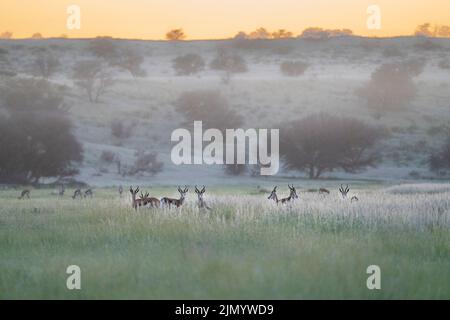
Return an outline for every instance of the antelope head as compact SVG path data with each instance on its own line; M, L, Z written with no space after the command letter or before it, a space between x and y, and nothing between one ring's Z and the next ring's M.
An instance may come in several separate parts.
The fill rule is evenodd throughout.
M340 186L339 190L341 194L344 199L347 198L347 195L350 189L349 189L348 185L346 185L345 189L341 183L341 188Z
M276 192L277 187L276 185L270 194L268 198L269 200L273 200L277 202L278 200Z
M130 192L132 195L133 199L135 199L136 195L139 191L139 187L137 187L134 191L131 185L130 187Z
M199 201L200 200L203 200L203 196L206 190L206 188L204 185L203 187L200 191L197 187L196 185L195 187L195 192L198 196Z
M188 189L186 185L184 189L181 189L178 185L178 188L177 189L180 194L180 199L183 199L184 200L187 193L188 193Z
M298 197L298 195L297 195L295 187L292 185L291 187L288 183L288 186L290 190L290 198L293 199L297 199Z

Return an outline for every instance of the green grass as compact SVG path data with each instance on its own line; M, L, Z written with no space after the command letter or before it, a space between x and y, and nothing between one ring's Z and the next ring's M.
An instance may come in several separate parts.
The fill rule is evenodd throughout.
M269 203L264 195L234 196L222 189L218 194L208 194L214 209L208 213L194 208L194 195L190 194L186 207L181 210L159 210L145 209L136 213L130 209L127 196L120 200L111 189L96 190L95 198L75 201L69 198L59 199L50 195L48 190L33 190L31 200L18 201L16 191L0 191L0 299L87 299L124 299L309 299L314 298L335 299L446 299L450 298L450 249L449 194L425 195L391 195L376 191L359 192L360 203L354 204L340 200L336 195L325 198L309 193L301 193L299 203L292 207L278 208ZM66 287L66 267L73 264L81 266L81 290L70 291ZM381 266L381 290L368 290L366 286L366 268L373 264ZM168 193L166 189L156 189L155 193Z

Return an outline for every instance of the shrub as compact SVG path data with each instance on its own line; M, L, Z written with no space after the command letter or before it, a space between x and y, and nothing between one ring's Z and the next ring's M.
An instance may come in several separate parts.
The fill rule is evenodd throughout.
M158 162L158 157L157 153L153 152L146 152L141 150L141 151L136 152L136 158L134 164L130 170L128 174L133 175L140 173L150 173L151 175L155 175L163 170L164 163L159 161Z
M201 56L197 54L186 54L178 57L173 60L173 67L178 75L190 75L195 74L203 70L205 66L205 62Z
M321 114L315 114L281 127L280 136L280 151L287 169L303 171L307 172L310 179L316 179L326 172L331 172L337 169L352 173L357 172L376 165L381 158L380 152L375 147L384 135L384 131L380 128L372 126L353 118L343 118Z
M305 63L298 61L286 61L282 63L281 62L280 68L281 72L286 76L296 77L302 75L308 67L309 66Z
M237 128L241 125L242 121L241 117L237 115L234 111L230 109L228 102L218 91L210 90L200 90L196 91L191 91L181 94L175 103L175 109L184 116L188 124L194 121L203 121L204 128L217 128L223 130L227 128Z
M379 114L386 111L393 110L398 110L403 108L407 105L415 98L417 91L416 85L413 80L416 77L423 71L424 65L423 61L411 61L400 63L387 63L380 66L372 73L371 80L361 88L357 90L357 95L367 100L367 106Z
M130 125L131 126L125 126L123 122L123 121L117 119L111 122L111 134L115 137L121 139L128 139L131 135L132 129L134 128Z
M225 83L228 83L230 79L232 74L240 73L244 73L248 71L247 63L242 57L236 54L230 53L224 50L220 50L217 54L215 58L211 61L210 66L211 69L224 71L224 77L223 79Z
M100 61L96 60L85 60L77 63L74 68L74 76L76 85L85 90L87 95L90 102L98 103L100 96L104 94L114 83L114 81L110 72L106 66Z
M449 136L446 143L442 145L441 149L440 150L436 150L429 158L428 162L430 170L436 173L436 174L443 175L447 173L450 169L450 138Z
M2 98L0 105L7 112L0 115L0 183L37 183L41 177L69 176L75 173L74 163L82 160L82 147L71 133L72 125L63 108L64 102L61 92L44 80L23 79L21 80L10 80L0 89Z

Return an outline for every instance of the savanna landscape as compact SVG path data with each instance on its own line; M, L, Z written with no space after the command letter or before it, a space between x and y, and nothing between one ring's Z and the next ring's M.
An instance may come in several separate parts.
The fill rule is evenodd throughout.
M255 39L241 35L228 40L180 41L145 41L100 37L93 39L2 39L0 46L0 299L409 299L449 299L450 293L450 39L419 35L393 38L366 38L344 33L329 37L310 29L304 36ZM280 170L275 176L259 176L257 165L175 165L171 160L171 132L177 128L191 128L195 120L202 120L206 128L280 128ZM141 188L142 196L179 198L177 186L188 189L180 207L134 207L130 186ZM67 290L68 265L79 265L82 275L81 290ZM366 284L370 264L381 268L381 290L369 290ZM289 186L294 186L299 197L282 204L268 198L276 185L279 199L289 196ZM195 189L204 187L207 206L200 206ZM345 197L338 188L349 188Z

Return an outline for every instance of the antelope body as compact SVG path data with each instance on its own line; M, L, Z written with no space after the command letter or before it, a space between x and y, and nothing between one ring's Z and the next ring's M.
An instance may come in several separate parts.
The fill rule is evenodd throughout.
M200 209L204 208L208 210L210 210L212 209L208 206L203 198L203 196L206 190L206 189L205 185L200 191L195 185L195 193L196 193L198 197L198 200L197 204Z
M82 196L81 189L76 189L74 192L73 196L71 197L74 199L78 198L76 197L82 198Z
M24 199L26 197L28 199L30 199L30 190L26 189L22 191L20 197L19 195L18 199Z
M298 198L295 187L293 186L288 185L289 189L290 189L290 193L289 197L279 200L276 193L277 186L275 187L271 193L268 198L270 200L274 200L278 205L278 203L285 204L293 201Z
M330 194L330 191L329 190L324 188L320 188L319 190L319 194Z
M183 205L185 198L186 195L188 191L188 188L182 189L178 186L178 188L177 189L180 194L180 199L177 199L165 197L161 199L161 205L163 206L167 205L170 209L171 205L173 205L177 207L177 208Z

